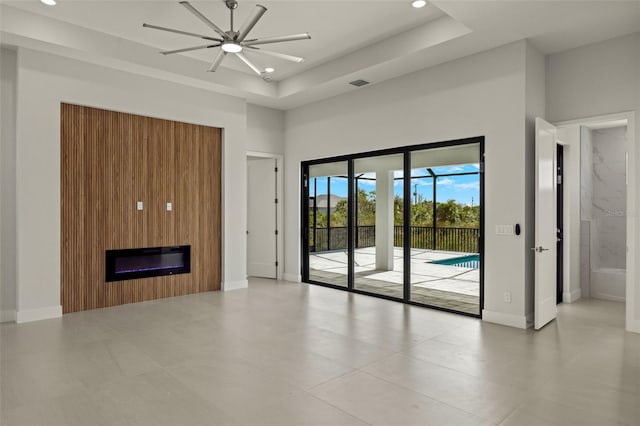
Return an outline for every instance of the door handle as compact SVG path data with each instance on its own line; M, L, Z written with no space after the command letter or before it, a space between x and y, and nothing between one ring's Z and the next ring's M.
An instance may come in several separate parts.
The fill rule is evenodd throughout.
M534 247L529 249L537 252L538 252L538 253L543 251L547 251L550 249L544 248L541 246L537 247Z

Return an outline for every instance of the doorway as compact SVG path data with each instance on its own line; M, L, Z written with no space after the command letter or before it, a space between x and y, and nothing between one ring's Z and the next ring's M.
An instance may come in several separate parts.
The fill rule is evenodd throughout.
M280 231L282 227L282 201L279 196L282 192L282 164L282 157L259 153L248 153L247 159L247 275L253 277L281 279L282 263L282 236Z
M583 193L589 186L582 185L581 178L591 176L581 172L581 166L594 163L580 160L588 157L589 151L593 156L593 150L585 149L587 145L582 143L588 139L591 132L597 130L624 127L627 141L624 158L620 160L617 168L625 174L623 184L626 194L622 196L626 207L610 205L598 210L602 214L601 221L617 220L619 228L624 223L626 236L635 236L636 226L633 217L636 187L635 162L635 126L634 113L620 113L603 116L580 119L557 123L559 139L564 146L564 251L564 286L563 301L571 302L583 297L592 297L591 245L590 228L584 226L585 213L582 209L590 205L583 202L585 198ZM634 238L625 238L622 256L617 256L618 261L624 257L625 267L608 268L605 263L605 269L624 270L624 276L618 275L617 293L618 301L625 300L626 326L627 331L640 332L639 304L635 278L635 264L636 250ZM601 226L608 226L605 222Z
M581 127L581 146L583 155L581 159L581 225L583 229L581 245L586 249L581 252L581 262L584 266L585 273L582 280L582 289L589 297L620 302L625 302L626 252L626 218L627 214L626 199L626 153L627 149L626 126L621 126L614 123L603 123L599 125Z

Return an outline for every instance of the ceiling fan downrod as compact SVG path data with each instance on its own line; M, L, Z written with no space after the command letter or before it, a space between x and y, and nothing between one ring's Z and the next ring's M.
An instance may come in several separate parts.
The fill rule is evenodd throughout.
M225 0L225 4L230 11L230 33L234 34L235 33L234 26L234 10L238 7L238 3L237 0Z

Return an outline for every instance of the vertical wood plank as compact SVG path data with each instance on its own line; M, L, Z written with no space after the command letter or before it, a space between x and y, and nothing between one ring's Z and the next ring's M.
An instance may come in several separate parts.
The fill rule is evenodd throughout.
M221 130L213 128L67 104L61 104L61 302L64 313L204 291L219 290L221 273ZM192 245L192 273L188 274L105 283L105 251L109 249L182 245ZM136 201L144 201L144 211L136 211ZM166 202L172 202L173 211L166 211Z

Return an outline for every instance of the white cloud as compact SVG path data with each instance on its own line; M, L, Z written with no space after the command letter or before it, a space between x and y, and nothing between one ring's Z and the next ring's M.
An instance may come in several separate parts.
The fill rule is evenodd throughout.
M442 178L437 180L437 185L439 186L443 186L454 185L455 183L455 181L451 179L447 178Z
M449 174L461 172L463 172L466 170L462 167L458 166L447 166L445 167L438 167L438 169L437 173L442 174Z
M479 190L479 182L477 181L474 182L462 183L454 185L454 188L463 190L466 189L472 189Z

